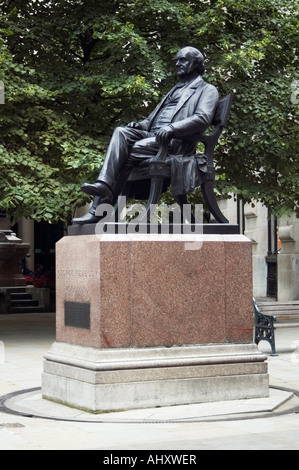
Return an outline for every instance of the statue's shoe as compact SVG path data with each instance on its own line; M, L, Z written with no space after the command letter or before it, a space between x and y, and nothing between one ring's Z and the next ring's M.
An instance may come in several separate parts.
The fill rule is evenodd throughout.
M89 195L95 196L99 196L100 198L101 203L111 203L112 205L113 199L113 193L109 187L105 183L99 182L97 182L92 184L90 183L85 183L81 186L81 190L85 193Z
M103 217L97 216L89 212L88 213L81 217L75 218L72 219L72 223L75 224L83 225L84 224L89 224L96 223Z

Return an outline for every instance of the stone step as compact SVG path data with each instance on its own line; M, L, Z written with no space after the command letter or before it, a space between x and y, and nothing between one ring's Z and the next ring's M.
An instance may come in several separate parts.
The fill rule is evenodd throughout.
M10 288L6 288L6 292L11 293L9 294L22 293L26 293L27 291L25 287L8 287Z
M23 300L32 299L32 295L30 293L22 292L21 293L17 292L18 293L11 293L11 300L15 301L16 300Z
M14 306L16 307L11 307L11 309L10 313L37 313L44 312L44 308L39 306Z
M14 307L18 307L37 306L39 305L39 301L31 298L32 299L27 299L11 300L11 306Z
M28 293L25 288L24 290L11 291L11 304L10 313L33 313L42 312L43 308L39 304L39 300L32 298L32 294Z
M264 300L266 301L258 301L257 303L260 310L263 314L268 315L273 315L276 319L276 324L290 323L295 324L299 324L299 301L289 301L285 302L277 301L270 301Z

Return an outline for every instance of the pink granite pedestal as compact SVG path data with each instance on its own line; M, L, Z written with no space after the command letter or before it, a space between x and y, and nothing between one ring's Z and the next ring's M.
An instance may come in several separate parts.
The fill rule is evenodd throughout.
M57 258L56 287L57 294L56 341L45 357L43 379L43 397L93 412L110 410L268 396L269 389L266 358L253 343L253 326L251 242L243 235L102 235L68 236L59 241L56 247Z

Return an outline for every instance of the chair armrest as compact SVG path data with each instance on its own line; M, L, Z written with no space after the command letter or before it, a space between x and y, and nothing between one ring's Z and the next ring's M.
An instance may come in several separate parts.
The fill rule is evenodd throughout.
M156 155L156 156L151 158L151 161L166 161L166 160L168 153L169 142L161 144L158 151Z

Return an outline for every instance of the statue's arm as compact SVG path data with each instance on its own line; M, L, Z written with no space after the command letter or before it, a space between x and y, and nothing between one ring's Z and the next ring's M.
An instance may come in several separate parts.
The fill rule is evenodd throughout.
M126 127L139 129L143 129L141 123L133 121L129 123L128 123Z
M153 113L151 113L150 116L141 121L136 122L134 121L133 121L128 124L127 123L127 127L135 128L148 131L147 130L149 129L149 125L151 121L151 118Z
M186 112L184 117L178 118L178 120L171 123L174 133L175 138L180 139L192 135L202 134L211 124L213 119L219 96L217 89L213 85L208 85L202 90L195 107L190 115Z

